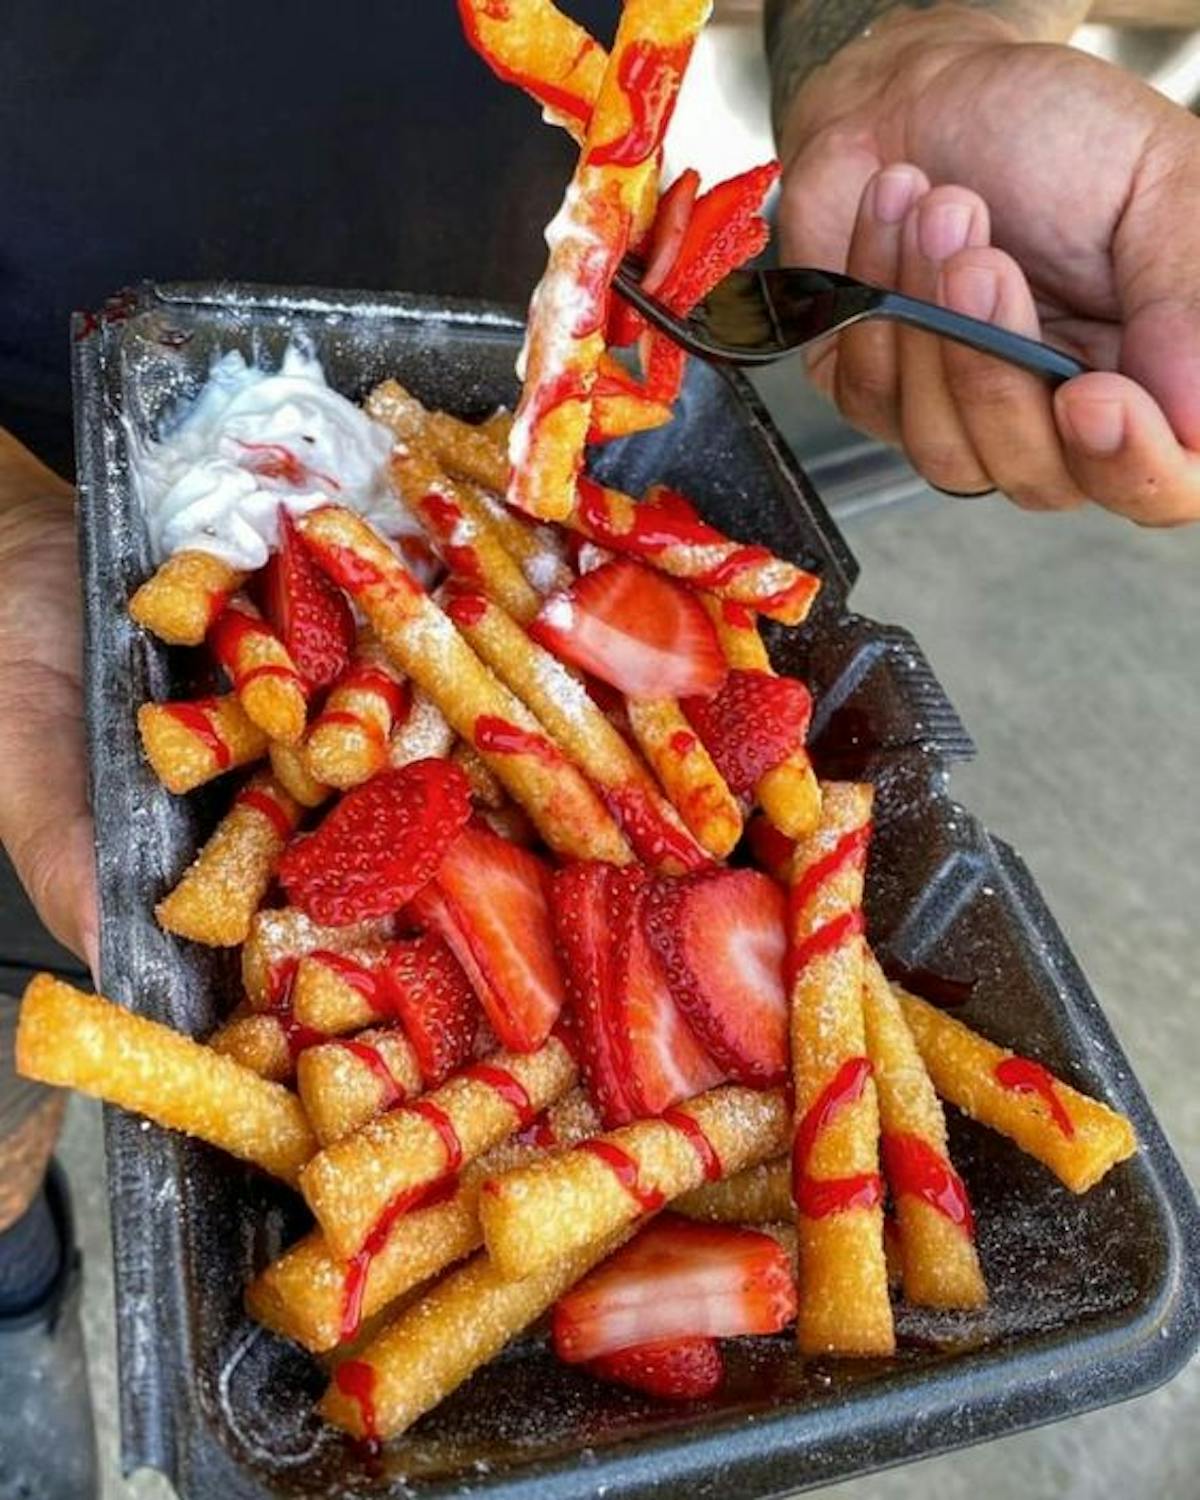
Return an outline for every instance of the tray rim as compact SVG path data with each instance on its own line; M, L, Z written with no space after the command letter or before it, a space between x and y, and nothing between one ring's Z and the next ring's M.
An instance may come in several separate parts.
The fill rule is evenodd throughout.
M1046 1423L1144 1393L1172 1377L1200 1343L1200 1207L1097 1000L1022 862L1003 841L985 834L1045 949L1058 1003L1103 1048L1101 1064L1091 1063L1135 1121L1142 1147L1137 1161L1147 1174L1166 1232L1168 1274L1156 1295L1131 1323L1102 1320L1081 1335L1078 1326L1053 1330L1024 1348L1021 1392L1041 1399L1037 1415L1014 1415L1014 1387L1002 1378L1014 1355L1004 1343L960 1356L913 1382L901 1367L852 1400L864 1418L840 1437L822 1428L840 1406L743 1418L729 1413L694 1433L652 1433L612 1443L580 1474L570 1455L533 1461L506 1476L425 1483L423 1495L482 1491L501 1500L589 1495L602 1483L610 1495L635 1497L719 1474L725 1497L763 1497L810 1488ZM142 283L134 294L117 294L98 315L75 315L72 359L79 483L78 513L85 602L103 576L103 559L87 524L89 509L105 491L106 426L87 424L88 396L103 396L110 330L133 310L173 305L298 315L367 316L515 333L524 323L518 311L500 304L425 296L220 282ZM177 1365L171 1392L156 1358L154 1374L140 1400L130 1382L120 1381L124 1467L158 1466L176 1482L191 1475L196 1456L177 1418L183 1412L229 1474L230 1494L262 1495L258 1479L240 1466ZM134 1206L158 1173L172 1170L179 1142L108 1106L104 1120L115 1248L134 1233ZM750 384L738 372L720 371L825 542L837 571L843 608L858 571L852 553ZM187 1346L187 1316L168 1277L151 1275L117 1310L122 1364L136 1341L152 1349ZM102 719L106 674L96 670L98 623L86 610L84 658L89 744L93 744ZM91 753L88 772L93 795L104 791L104 756ZM897 1410L903 1412L907 1438L889 1444L870 1432L895 1428ZM871 1448L871 1463L841 1462L835 1449ZM102 924L102 969L108 974L111 962ZM953 752L934 757L943 775ZM807 1451L813 1442L821 1446L824 1463ZM137 1315L150 1329L137 1340Z

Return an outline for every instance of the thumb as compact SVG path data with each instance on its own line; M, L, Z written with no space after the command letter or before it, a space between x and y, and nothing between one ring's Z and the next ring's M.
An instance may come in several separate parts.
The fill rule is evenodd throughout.
M1183 446L1200 452L1200 226L1193 207L1200 199L1200 122L1172 107L1172 115L1150 144L1114 240L1114 262L1124 327L1118 367L1155 397Z

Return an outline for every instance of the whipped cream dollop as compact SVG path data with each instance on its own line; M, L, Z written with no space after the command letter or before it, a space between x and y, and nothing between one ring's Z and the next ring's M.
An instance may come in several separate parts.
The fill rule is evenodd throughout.
M389 537L418 534L420 528L392 490L387 465L394 441L391 432L329 386L319 360L302 348L291 346L276 373L249 364L239 351L231 351L217 361L201 393L160 442L134 444L130 460L135 488L144 512L156 563L181 550L201 550L217 556L241 571L261 568L278 542L280 507L297 515L330 502L356 510Z

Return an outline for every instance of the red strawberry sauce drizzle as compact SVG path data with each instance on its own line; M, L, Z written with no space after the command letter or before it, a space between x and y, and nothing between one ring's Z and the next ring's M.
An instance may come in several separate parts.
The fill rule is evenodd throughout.
M655 806L643 786L629 785L598 787L602 799L615 818L639 857L652 866L658 866L672 858L685 872L709 867L713 863L708 855L684 829L670 822L660 809Z
M246 806L254 809L270 821L281 840L285 841L290 837L292 830L292 822L287 813L275 798L261 788L247 787L241 790L233 801L235 806Z
M270 995L269 1013L276 1017L282 1030L293 1064L301 1052L310 1047L329 1040L326 1034L302 1024L295 1019L292 1006L292 989L298 961L292 958L283 960L272 968L269 975Z
M240 692L259 679L271 677L299 681L298 675L291 666L275 663L262 664L242 671L238 662L244 647L256 636L282 648L274 631L265 623L234 606L222 612L215 628L213 646L215 653L233 680L235 689Z
M837 1179L814 1179L806 1171L819 1134L845 1109L860 1100L873 1068L867 1057L849 1057L818 1096L797 1125L793 1145L793 1197L798 1209L806 1218L815 1219L854 1209L870 1209L882 1202L883 1188L879 1173L864 1173Z
M481 753L529 755L551 766L562 765L564 758L562 752L544 736L521 728L498 716L480 715L476 720L473 735L475 746Z
M670 736L669 745L672 752L682 758L688 755L697 747L697 737L689 731L683 730L677 730Z
M447 1173L431 1183L419 1184L396 1195L380 1214L359 1251L347 1262L343 1292L343 1303L340 1333L341 1341L346 1342L357 1334L361 1322L363 1301L366 1285L372 1263L383 1248L396 1222L410 1212L434 1206L449 1199L457 1191L458 1179L454 1173ZM364 1420L364 1432L368 1426Z
M493 1064L482 1062L464 1068L458 1076L472 1079L490 1086L517 1116L517 1129L524 1131L532 1125L537 1115L526 1089L508 1070Z
M723 1176L723 1167L719 1156L708 1137L694 1117L677 1108L669 1108L659 1117L684 1135L696 1152L701 1164L705 1180L710 1182L718 1180Z
M690 42L670 47L642 39L625 48L618 65L618 84L629 108L630 124L616 139L593 146L586 157L589 165L635 166L645 161L657 149L691 49Z
M408 707L408 688L404 682L398 682L378 667L367 664L353 668L336 683L334 691L338 693L353 692L374 694L382 701L394 724L404 718ZM336 710L322 714L319 722L336 722L352 720L358 722L363 728L379 732L379 725L357 713Z
M476 548L466 543L452 543L451 538L455 530L464 519L462 509L454 498L435 491L428 491L419 499L418 508L428 520L437 537L447 565L453 572L477 582L482 574Z
M793 924L820 888L850 866L860 867L865 860L873 826L869 822L844 834L827 854L813 863L792 885L789 894L789 927ZM861 909L840 914L818 928L789 951L784 977L789 987L812 959L837 949L840 944L863 931L864 925Z
M408 1110L421 1116L431 1124L441 1139L446 1155L445 1175L455 1175L462 1166L463 1156L462 1144L452 1119L443 1108L430 1100L420 1098L405 1106Z
M406 1091L395 1076L378 1047L355 1039L336 1038L333 1043L348 1052L367 1067L384 1087L384 1094L381 1104L382 1110L387 1111L404 1102L407 1096Z
M425 592L397 558L395 573L391 575L385 574L377 565L348 546L334 541L306 537L319 563L334 582L355 596L371 588L381 588L389 594L405 592L415 597Z
M975 1230L973 1213L964 1185L947 1158L919 1136L908 1133L885 1133L881 1141L885 1172L893 1194L897 1198L905 1194L915 1196L938 1211L960 1228L969 1239L973 1239Z
M597 1139L582 1142L579 1149L588 1152L609 1167L618 1181L638 1206L640 1212L649 1214L660 1209L666 1200L664 1195L657 1189L644 1187L640 1182L638 1164L631 1155L615 1143Z
M253 456L243 461L242 466L264 477L280 480L297 488L311 487L314 481L335 492L340 491L341 485L334 476L310 468L301 461L298 456L282 444L248 442L234 438L240 448Z
M181 724L210 751L218 768L223 771L232 764L232 753L230 747L217 730L210 716L212 700L196 702L173 702L164 705L164 710Z
M370 969L341 953L320 949L311 953L309 957L335 972L347 984L356 990L378 1015L392 1017L395 1013L387 980L385 974Z
M462 23L471 43L500 77L522 88L548 107L586 125L592 110L592 100L541 78L504 66L483 41L469 7L459 7ZM489 0L481 9L488 19L501 23L509 21L511 17L507 0ZM589 35L581 44L569 70L573 72L585 54L598 44Z
M371 739L382 742L384 738L384 731L378 723L362 714L351 710L332 709L322 712L314 728L335 725L345 725L361 731Z
M1056 1092L1054 1077L1043 1067L1034 1061L1017 1056L1011 1056L998 1063L994 1070L994 1077L1002 1087L1015 1092L1036 1094L1043 1099L1056 1126L1067 1140L1075 1137L1074 1124Z
M334 1374L334 1381L339 1391L358 1405L364 1442L373 1450L379 1449L379 1440L374 1401L376 1374L374 1367L368 1362L361 1360L348 1360L339 1365Z
M291 680L299 683L298 674L290 667L280 664L263 664L254 667L247 672L233 674L234 688L240 693L259 680L270 678Z
M469 628L479 623L487 612L487 600L481 594L469 593L453 594L445 603L446 612L454 623L464 628Z

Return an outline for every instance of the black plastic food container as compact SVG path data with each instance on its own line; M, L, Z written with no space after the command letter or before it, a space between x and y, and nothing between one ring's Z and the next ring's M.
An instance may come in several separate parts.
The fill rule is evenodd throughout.
M732 1346L728 1387L713 1401L672 1409L597 1383L555 1362L535 1337L521 1342L373 1462L310 1414L324 1379L315 1362L246 1319L240 1287L302 1227L289 1193L209 1148L108 1110L106 1126L115 1254L124 1464L161 1468L185 1497L444 1495L478 1492L530 1500L591 1496L758 1497L785 1493L1018 1430L1143 1392L1179 1370L1200 1337L1200 1215L1189 1187L1087 984L1020 861L947 795L948 764L971 754L971 742L910 636L846 612L855 561L745 382L693 364L676 421L665 430L607 447L596 470L635 494L653 480L677 485L719 526L817 569L825 583L809 624L773 642L777 664L813 685L817 764L829 774L866 776L877 784L877 830L868 877L868 930L891 961L975 982L963 1016L997 1041L1018 1047L1133 1116L1142 1150L1080 1199L1005 1141L955 1117L951 1148L975 1200L991 1303L984 1312L948 1315L898 1308L899 1353L889 1360L800 1362L787 1336ZM151 907L186 865L229 793L174 799L160 787L138 753L134 711L143 700L185 693L204 681L198 656L166 649L131 625L124 602L150 569L145 531L127 477L129 434L149 435L202 385L214 356L232 348L274 365L293 336L309 340L335 386L354 398L393 373L428 403L474 418L513 398L520 321L504 309L365 295L200 285L143 288L76 322L75 376L92 773L98 835L104 989L115 999L202 1036L238 998L235 962L159 931Z

